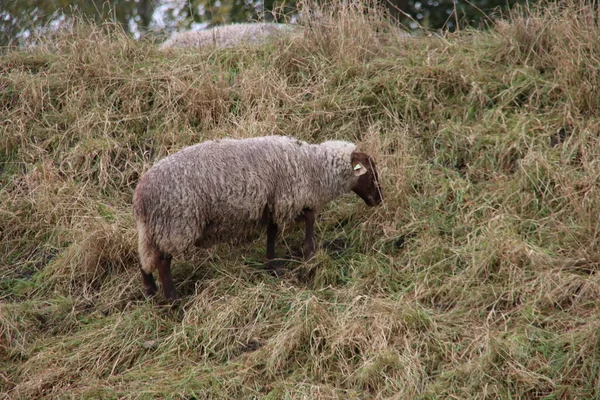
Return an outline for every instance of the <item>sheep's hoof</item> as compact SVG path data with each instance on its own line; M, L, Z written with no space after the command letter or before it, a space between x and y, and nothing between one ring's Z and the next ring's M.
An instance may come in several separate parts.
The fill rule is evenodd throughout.
M165 296L166 302L170 304L177 302L178 298L176 294L174 293L170 293L170 294Z
M271 260L266 263L266 268L270 274L276 277L280 277L284 275L285 274L285 270L284 265L285 267L286 261L284 260Z
M150 288L145 288L145 291L144 291L146 299L151 299L155 297L157 293L156 290L148 289Z
M301 282L307 284L313 282L314 279L316 275L317 270L318 269L313 267L311 268L302 267L297 271L296 278Z
M148 297L152 297L156 294L157 290L156 284L152 274L150 273L146 273L142 270L143 285L145 290L146 296Z
M164 307L169 308L177 308L180 303L181 303L181 299L176 296L175 297L159 296L158 295L154 297L154 298L157 304Z
M306 248L306 246L303 250L303 254L305 262L306 261L308 261L313 258L313 257L315 253L314 247L310 247Z

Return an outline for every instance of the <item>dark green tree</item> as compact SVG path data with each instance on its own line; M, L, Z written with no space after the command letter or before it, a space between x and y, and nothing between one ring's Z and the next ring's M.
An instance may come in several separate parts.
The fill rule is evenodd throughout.
M479 27L494 14L505 10L513 6L517 3L524 3L524 0L394 0L378 0L393 20L408 27L416 28L415 23L430 29L444 29L455 30L458 22L459 27L474 26ZM245 0L191 0L192 7L188 6L178 12L184 15L186 20L207 23L214 25L231 22L244 22L250 20L282 21L296 12L296 0L286 0L282 1L268 0L261 2L253 2Z
M464 28L468 26L480 28L492 17L512 7L518 3L525 3L525 0L474 0L470 1L458 0L409 0L406 11L412 18L420 23L424 27L432 29L445 29L453 31L457 28L457 22L459 28Z
M4 46L18 43L32 34L38 33L49 27L54 27L69 20L72 16L76 15L96 21L111 21L120 23L125 31L133 33L143 30L149 26L154 10L153 0L90 0L82 1L54 0L2 0L0 10L0 46Z

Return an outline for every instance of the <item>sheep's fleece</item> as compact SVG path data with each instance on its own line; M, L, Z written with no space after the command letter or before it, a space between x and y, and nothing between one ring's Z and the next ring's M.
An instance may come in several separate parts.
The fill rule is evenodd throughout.
M260 44L273 37L278 37L284 34L292 33L297 31L296 25L275 23L256 23L238 23L226 25L220 25L208 29L193 31L176 32L172 34L170 38L160 45L160 49L195 47L202 47L214 45L220 48L226 48L238 45L243 43L248 44Z
M351 155L356 148L353 143L342 141L327 141L321 144L309 144L290 137L278 136L267 136L247 139L223 139L205 142L188 147L159 161L141 178L134 195L134 211L137 221L142 261L145 271L150 269L152 254L143 254L145 249L148 253L157 250L173 255L181 252L193 245L204 247L220 242L231 242L245 237L256 229L265 219L265 209L270 211L276 224L281 226L296 219L305 207L316 210L330 201L349 191L358 179L354 174L351 163Z

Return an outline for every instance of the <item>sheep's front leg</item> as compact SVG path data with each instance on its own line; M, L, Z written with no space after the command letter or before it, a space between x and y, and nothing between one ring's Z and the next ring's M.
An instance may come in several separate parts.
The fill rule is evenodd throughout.
M269 217L267 228L267 234L266 263L266 268L276 275L279 275L281 272L281 266L274 261L275 255L275 242L277 234L278 228L277 224Z
M172 257L168 254L158 253L156 263L160 280L162 285L165 298L169 301L173 301L177 298L172 278L170 265Z
M305 261L309 259L314 255L315 248L314 241L314 230L315 214L314 210L308 209L304 209L303 214L306 226L304 246L303 247Z

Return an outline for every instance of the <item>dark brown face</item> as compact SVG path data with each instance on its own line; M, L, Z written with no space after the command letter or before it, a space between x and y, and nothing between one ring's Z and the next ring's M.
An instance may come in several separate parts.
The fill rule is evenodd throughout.
M365 153L357 152L352 153L352 165L355 175L359 177L357 182L351 190L357 194L369 206L374 206L379 205L382 201L382 194L378 179L378 176L374 160Z

